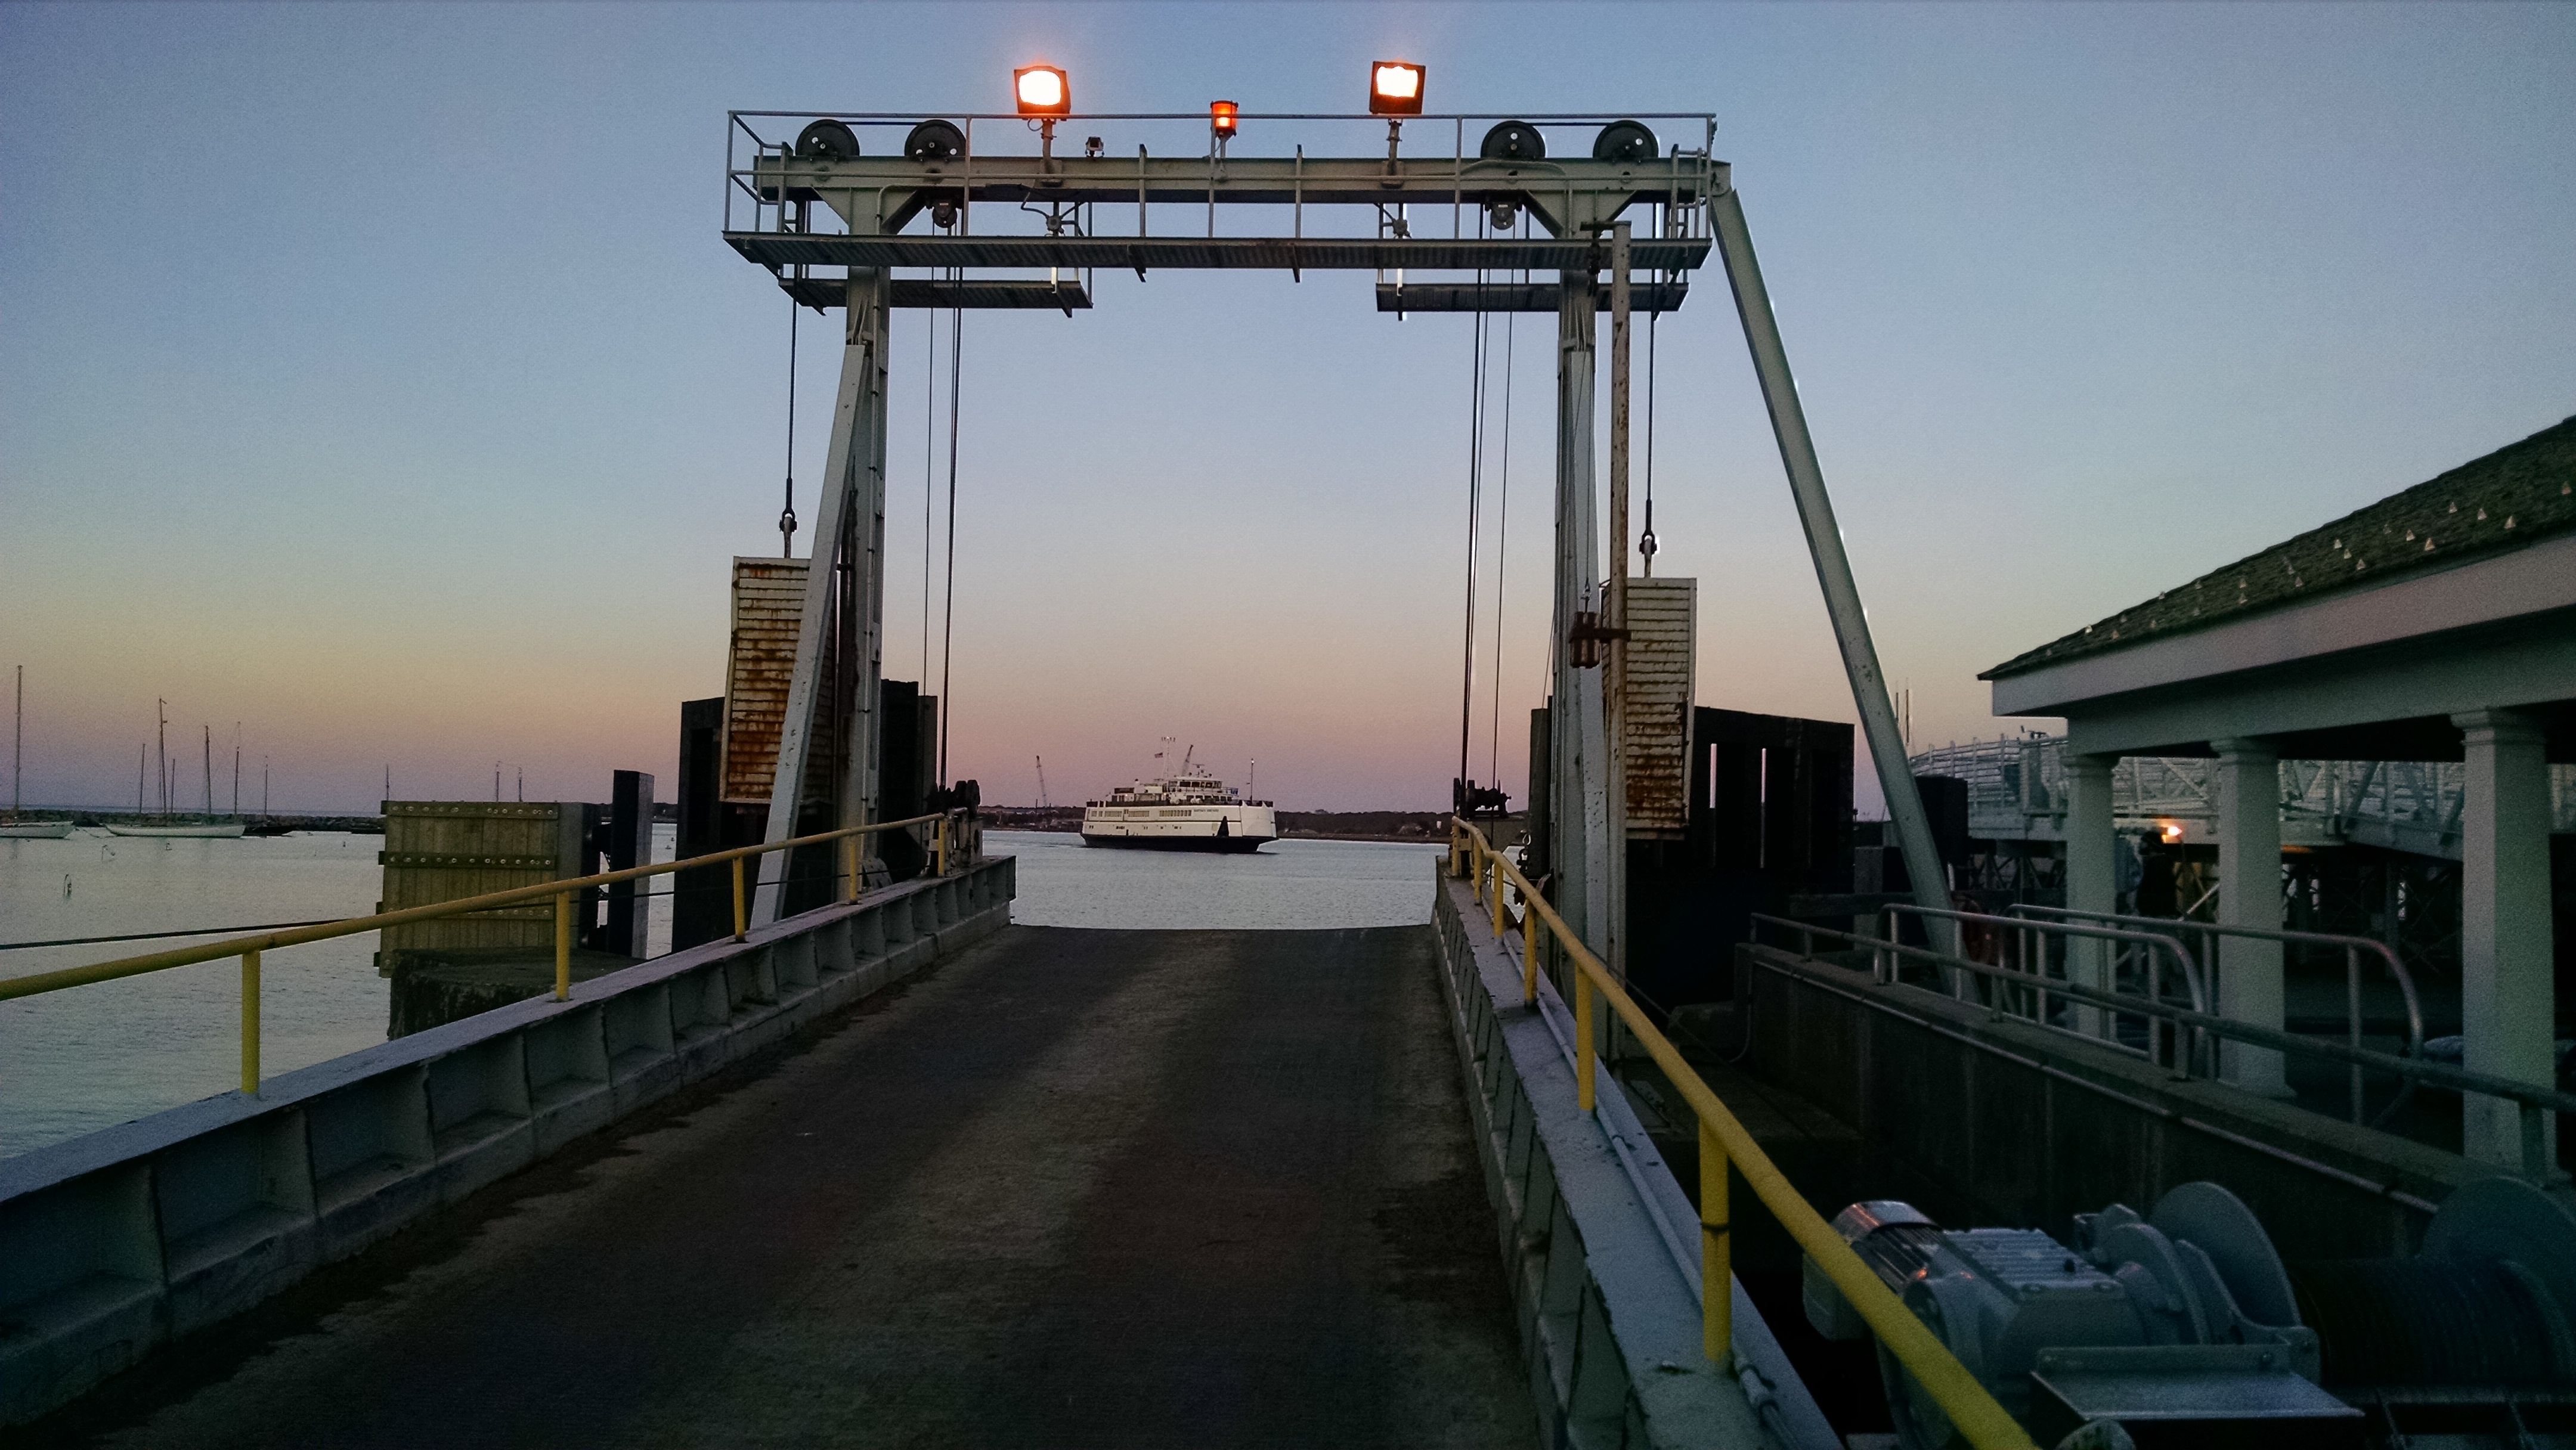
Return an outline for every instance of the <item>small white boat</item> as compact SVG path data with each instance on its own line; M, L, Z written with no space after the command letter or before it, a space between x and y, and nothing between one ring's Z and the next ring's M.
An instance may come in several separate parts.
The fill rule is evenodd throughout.
M246 823L236 821L154 825L128 825L106 824L104 828L114 835L128 837L195 838L237 838L244 835Z
M56 839L68 837L74 828L73 823L68 821L31 822L9 821L0 823L0 839Z

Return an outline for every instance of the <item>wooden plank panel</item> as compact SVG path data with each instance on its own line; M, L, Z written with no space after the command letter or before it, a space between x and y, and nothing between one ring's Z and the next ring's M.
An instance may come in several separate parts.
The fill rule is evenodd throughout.
M387 802L381 910L399 910L533 885L579 873L569 857L579 849L581 806L556 802L397 802ZM548 952L553 940L553 907L549 902L389 928L380 933L385 964L389 967L405 952L498 948Z

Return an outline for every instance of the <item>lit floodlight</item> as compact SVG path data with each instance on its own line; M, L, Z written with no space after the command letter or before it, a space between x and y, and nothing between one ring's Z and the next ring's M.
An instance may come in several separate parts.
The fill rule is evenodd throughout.
M1229 137L1238 132L1239 108L1236 102L1221 100L1211 103L1210 111L1212 131L1220 137Z
M1014 92L1018 114L1025 117L1055 118L1071 114L1069 84L1066 72L1057 66L1034 65L1015 69L1014 74Z
M1425 70L1424 66L1402 61L1380 61L1373 64L1369 106L1370 114L1397 117L1422 114Z

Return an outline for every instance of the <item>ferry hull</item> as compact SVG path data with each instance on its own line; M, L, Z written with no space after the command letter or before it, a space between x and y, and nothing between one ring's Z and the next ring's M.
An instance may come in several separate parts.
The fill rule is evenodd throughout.
M1085 833L1081 835L1086 846L1146 850L1233 854L1253 853L1275 837L1194 835L1139 836Z

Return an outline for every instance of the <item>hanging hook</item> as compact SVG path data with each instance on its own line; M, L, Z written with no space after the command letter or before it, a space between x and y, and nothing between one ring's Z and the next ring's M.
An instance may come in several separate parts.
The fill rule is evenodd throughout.
M782 536L782 558L793 558L792 541L799 525L793 506L793 458L795 438L796 378L797 373L799 304L791 292L791 338L787 422L786 457L787 461L782 512L777 526Z

